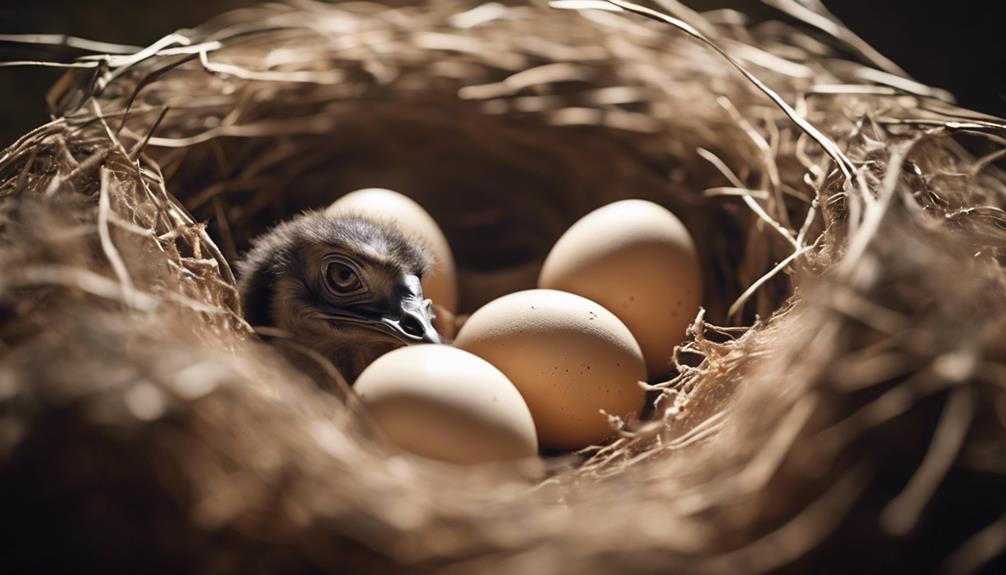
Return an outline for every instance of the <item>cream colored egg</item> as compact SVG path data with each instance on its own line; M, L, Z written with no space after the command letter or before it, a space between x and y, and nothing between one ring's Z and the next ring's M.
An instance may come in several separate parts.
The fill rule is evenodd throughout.
M696 249L688 231L678 218L659 205L644 200L624 200L601 207L580 219L561 236L548 255L539 278L539 287L566 291L584 296L606 307L625 323L642 348L650 378L665 375L670 369L670 360L674 347L682 341L701 304L702 276Z
M531 411L541 445L548 448L577 449L600 441L615 433L601 409L610 415L625 416L638 412L644 404L644 392L638 383L647 376L642 353L626 326L602 306L583 297L559 291L535 289L513 293L494 300L476 311L463 326L454 344L487 360L501 370L519 390Z
M457 277L453 255L446 238L436 222L418 203L404 195L387 189L370 188L352 192L339 199L328 208L328 213L355 213L390 221L406 234L417 236L425 242L431 251L434 258L433 267L422 280L424 295L453 314L457 312L458 298Z
M456 348L444 345L415 345L397 349L382 356L364 370L354 385L355 390L380 429L397 445L416 454L453 463L468 464L502 461L535 456L538 450L534 424L527 405L514 386L503 373L481 358Z

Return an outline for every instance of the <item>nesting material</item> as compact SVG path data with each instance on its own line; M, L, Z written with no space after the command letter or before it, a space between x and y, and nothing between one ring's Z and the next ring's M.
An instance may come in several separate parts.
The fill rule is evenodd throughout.
M240 10L163 39L139 54L83 58L49 95L55 120L27 134L0 155L0 502L4 563L46 573L58 564L130 572L404 572L751 573L781 568L969 573L1002 561L1006 498L1006 323L1004 122L959 109L942 92L917 84L824 14L756 22L733 10L697 14L674 2L660 2L671 16L625 3L567 2L563 11L537 3L324 4L301 0ZM575 220L601 205L632 197L660 203L691 230L702 262L704 306L677 352L674 378L651 385L651 407L641 421L615 422L616 440L538 465L455 468L407 456L383 443L337 376L322 392L253 334L241 318L230 265L266 227L305 208L326 206L344 192L374 186L408 191L441 225L460 269L460 310L471 311L495 296L485 278L509 278L509 292L534 279L551 245Z

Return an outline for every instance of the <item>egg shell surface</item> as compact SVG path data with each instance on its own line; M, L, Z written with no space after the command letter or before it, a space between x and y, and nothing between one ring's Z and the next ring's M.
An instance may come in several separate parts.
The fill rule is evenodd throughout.
M614 313L630 330L641 347L650 377L657 378L668 373L674 347L682 341L700 306L703 286L700 264L693 240L680 220L662 206L643 200L622 200L599 208L581 218L563 234L553 247L545 261L538 282L540 288L563 290L591 299Z
M611 415L625 416L637 413L643 406L645 393L638 383L647 376L640 348L626 326L602 306L581 296L553 290L534 289L513 293L494 300L476 311L460 330L454 344L487 360L501 370L519 390L531 411L541 446L558 449L576 449L604 440L615 432L601 409Z
M354 385L354 389L378 426L391 441L406 450L425 457L458 464L488 463L537 456L538 446L533 420L527 405L515 387L501 371L477 356L451 346L430 344L401 347L382 356L364 370Z

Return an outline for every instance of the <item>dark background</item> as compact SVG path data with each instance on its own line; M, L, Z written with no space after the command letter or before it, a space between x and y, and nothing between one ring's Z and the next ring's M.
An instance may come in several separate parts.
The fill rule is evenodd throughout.
M1006 118L1006 42L1001 27L1004 20L991 10L1000 0L824 0L825 4L853 30L920 81L947 89L956 95L963 106ZM256 0L167 0L147 2L140 0L0 0L0 33L62 33L98 40L145 46L160 37L178 29L197 25L211 16L235 7L252 4ZM5 146L25 132L48 120L44 97L48 88L62 72L54 69L0 68L0 146ZM66 49L46 50L24 49L0 42L0 60L43 59L68 60L80 53ZM743 7L761 4L756 0L684 0L697 9L730 5ZM769 17L779 15L764 6L755 10Z

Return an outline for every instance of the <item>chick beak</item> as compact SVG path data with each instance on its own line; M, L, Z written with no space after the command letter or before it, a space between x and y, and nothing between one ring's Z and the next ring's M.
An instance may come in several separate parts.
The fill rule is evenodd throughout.
M432 309L432 300L419 297L403 297L396 317L385 316L380 321L390 327L400 338L409 343L441 343L441 339L433 324L434 315Z

